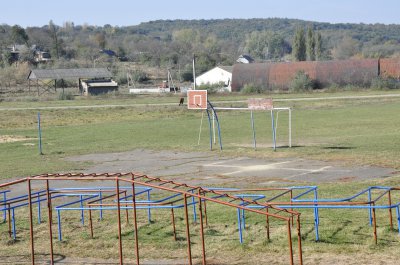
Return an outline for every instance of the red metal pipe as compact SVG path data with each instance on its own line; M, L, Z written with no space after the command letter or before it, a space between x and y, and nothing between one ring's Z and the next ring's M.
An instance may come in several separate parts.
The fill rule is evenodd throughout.
M391 206L392 206L391 196L391 192L389 190L388 197L389 209L389 213L390 227L392 231L393 229L393 221L392 210Z
M199 199L198 197L199 202L199 206L200 216L199 214L200 222L200 232L202 244L202 264L205 265L206 265L206 260L205 245L204 230L203 217L202 204L202 200L200 196L201 196L201 189L198 190Z
M50 253L51 263L49 264L53 265L54 264L53 245L53 241L52 222L52 206L51 197L49 189L49 180L46 180L46 193L47 199L48 217L48 221L50 245Z
M291 229L290 218L287 222L288 238L289 245L290 259L290 264L292 265L294 264L293 253L292 241L291 234Z
M136 203L135 184L135 175L132 174L132 198L133 206L134 222L134 226L135 232L134 230L135 240L135 249L136 259L137 265L139 265L140 262L139 257L139 249L138 238L138 234L137 215Z
M176 232L175 219L174 212L174 208L171 208L171 214L173 229L173 236L175 241L177 241Z
M299 259L300 265L304 264L303 263L302 250L302 245L301 232L301 228L300 215L297 215L297 229L298 243L299 255Z
M116 176L115 180L116 182L116 193L117 207L118 225L118 231L119 249L119 257L120 265L123 265L123 258L122 245L121 226L121 216L120 201L119 180Z
M373 219L374 239L376 245L377 243L377 228L376 213L375 208L372 209L373 215ZM374 202L372 205L375 206Z
M184 196L184 206L185 214L186 228L187 246L188 253L189 265L192 265L191 245L190 237L189 220L188 216L187 199L187 194L183 194Z
M28 196L29 214L30 232L31 253L31 259L32 265L36 264L35 263L34 244L33 225L32 205L31 190L31 179L29 178L27 179L28 185Z

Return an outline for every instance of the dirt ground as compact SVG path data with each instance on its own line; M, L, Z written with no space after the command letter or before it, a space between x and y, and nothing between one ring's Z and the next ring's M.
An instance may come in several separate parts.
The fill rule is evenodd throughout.
M280 159L258 159L246 157L229 157L221 156L217 153L211 153L194 152L188 153L168 151L155 151L138 149L129 152L86 155L68 158L69 161L86 162L91 164L83 173L119 172L138 172L152 176L162 177L168 179L178 180L189 184L201 186L222 186L242 187L246 185L254 185L266 187L273 185L290 185L316 184L326 182L348 182L388 177L399 172L394 169L366 166L345 167L339 163L300 159Z

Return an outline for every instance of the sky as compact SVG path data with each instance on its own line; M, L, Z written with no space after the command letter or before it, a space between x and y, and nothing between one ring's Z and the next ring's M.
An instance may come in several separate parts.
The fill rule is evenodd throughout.
M0 24L17 25L24 27L48 25L50 19L57 25L62 26L64 22L74 22L75 26L84 24L102 26L109 24L113 26L126 26L137 25L143 22L158 20L191 19L258 18L289 18L320 22L341 23L358 23L373 24L377 23L388 24L400 24L400 0L273 0L199 0L195 1L183 0L113 0L109 1L99 0L19 0L17 6L15 1L4 1L0 6Z

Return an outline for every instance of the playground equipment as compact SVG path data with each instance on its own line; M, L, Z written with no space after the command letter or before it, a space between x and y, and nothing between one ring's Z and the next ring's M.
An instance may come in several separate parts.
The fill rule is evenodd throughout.
M133 173L75 174L46 174L29 177L0 185L0 188L7 188L12 191L14 186L23 183L27 185L27 193L16 199L7 197L8 190L3 192L4 199L0 204L4 212L8 211L17 204L22 203L29 208L29 221L31 261L35 265L35 240L33 226L33 207L36 203L40 207L40 201L46 201L48 216L49 244L50 263L54 265L53 240L53 216L52 211L55 209L59 211L66 210L89 211L89 218L91 223L91 210L117 210L119 264L123 264L123 249L121 231L121 210L133 210L133 220L136 264L140 264L139 253L139 245L137 216L136 211L140 209L157 209L167 208L171 209L174 236L176 240L175 220L173 210L179 208L184 210L188 259L188 264L193 264L192 258L190 225L188 211L188 206L197 204L199 212L200 235L202 254L202 264L206 264L206 250L204 228L204 217L207 225L206 203L214 203L226 207L248 211L263 216L267 220L273 218L282 222L287 228L289 263L294 265L294 256L292 240L292 220L296 219L298 250L298 264L303 264L302 257L300 214L294 211L273 206L264 205L246 198L241 198L216 190L194 186ZM99 189L75 190L52 190L49 182L66 181L111 181L115 183L112 194L100 197ZM170 194L159 200L137 200L139 192L146 193L151 190ZM66 204L59 205L53 208L56 198L67 197L63 194L69 194L75 197L79 195L79 199ZM32 192L32 183L39 185L45 183L45 188L37 192ZM131 194L120 195L128 190L120 185L120 182L129 184ZM143 187L142 191L137 191L137 187ZM80 207L69 207L78 203ZM91 224L91 235L93 236L93 228ZM109 191L103 187L102 192ZM267 222L267 230L269 235L268 220Z

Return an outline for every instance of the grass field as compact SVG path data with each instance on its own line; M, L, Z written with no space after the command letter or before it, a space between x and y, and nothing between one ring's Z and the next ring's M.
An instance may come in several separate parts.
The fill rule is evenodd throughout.
M0 103L0 138L10 142L0 143L0 180L50 172L79 171L88 165L70 162L64 158L76 155L125 151L140 148L159 150L200 151L209 152L207 120L203 120L201 144L197 145L200 124L202 113L178 106L179 96L154 97L138 97L95 99L78 99L70 101L4 101ZM224 149L220 155L233 156L244 156L264 158L293 157L344 162L349 165L373 165L400 169L400 97L338 99L342 96L350 97L389 94L375 91L302 94L293 95L273 94L276 106L293 108L293 148L279 148L275 153L271 147L271 124L269 113L255 113L258 150L253 151L250 116L248 112L219 111ZM373 243L372 229L369 225L366 211L322 210L321 242L315 243L312 216L305 211L302 216L305 264L396 264L400 255L400 241L397 231L391 231L387 224L387 211L378 214L378 246ZM267 242L259 234L264 232L262 221L251 215L244 245L238 244L235 212L228 212L218 206L210 207L211 225L207 231L208 256L213 258L211 264L258 264L265 262L272 264L287 264L285 236L281 236L279 232L284 228L274 224L272 242ZM78 217L70 216L72 227L66 231L67 236L64 242L55 244L55 251L67 256L113 259L117 257L115 221L110 215L106 222L96 222L96 228L103 234L96 234L96 240L88 239L88 228L79 226ZM147 225L143 217L140 229L142 255L151 259L169 258L185 259L185 241L172 242L165 213L160 213L153 225ZM389 178L364 182L320 184L321 197L344 197L371 185L399 186L398 175ZM21 220L20 240L10 241L7 237L7 225L0 224L1 246L0 257L12 253L29 256L27 223ZM211 95L210 100L220 106L244 106L243 100L251 96L237 95L219 96ZM287 146L287 113L280 112L278 126L278 142L280 146ZM38 145L37 112L41 112L43 135L43 155L39 155ZM132 244L132 230L130 226L124 225L124 244ZM195 257L200 258L200 249L197 229L193 240ZM35 228L38 235L46 232L46 222ZM93 108L77 108L73 106L89 106L120 105L116 106ZM327 98L318 100L289 100L296 98L309 98L313 97ZM38 248L39 253L46 252L46 240ZM180 235L184 237L183 221L181 222ZM149 105L160 103L173 103L173 105ZM133 257L132 251L126 253L126 257ZM72 108L55 109L59 106ZM390 94L400 94L391 90Z

